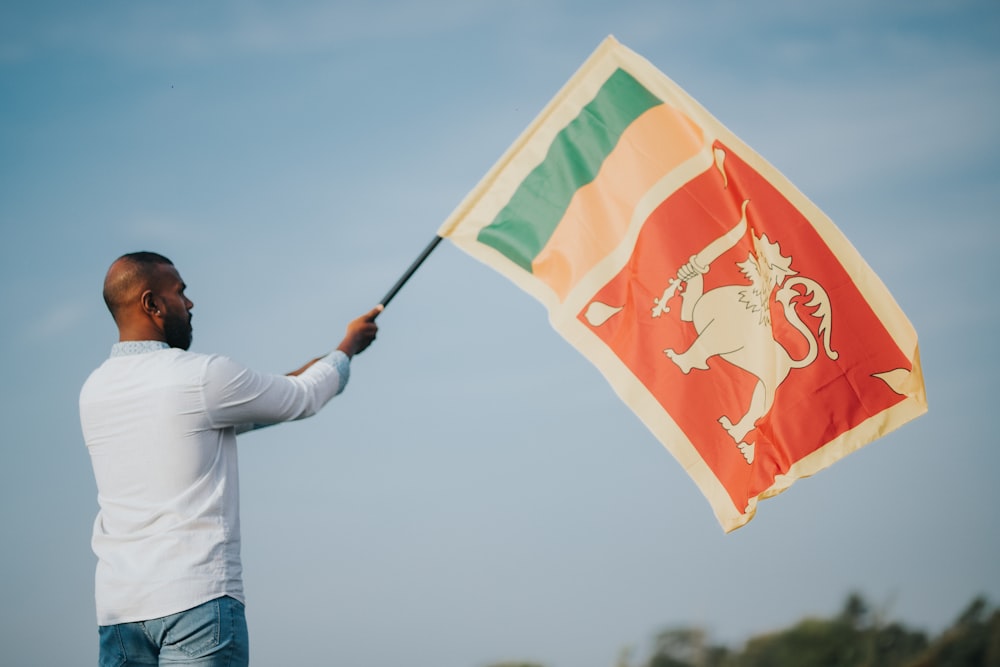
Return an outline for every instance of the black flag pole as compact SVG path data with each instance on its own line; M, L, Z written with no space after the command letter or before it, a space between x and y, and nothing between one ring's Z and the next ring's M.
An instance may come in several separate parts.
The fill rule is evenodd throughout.
M423 262L442 240L443 237L436 235L432 241L428 244L417 258L400 278L379 302L385 308L394 297L415 272Z

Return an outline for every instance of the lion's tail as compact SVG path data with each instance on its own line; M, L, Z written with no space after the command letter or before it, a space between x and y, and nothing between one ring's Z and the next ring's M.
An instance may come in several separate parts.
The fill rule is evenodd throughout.
M787 279L777 293L776 298L783 306L786 320L808 340L809 350L803 359L792 361L792 368L802 368L812 363L818 355L818 339L802 321L792 300L795 296L812 295L812 299L803 305L806 308L813 308L812 315L820 319L818 332L823 341L824 350L830 359L837 359L840 355L830 347L832 311L829 298L822 286L813 280L802 276L792 276ZM797 286L803 286L804 292L797 290Z

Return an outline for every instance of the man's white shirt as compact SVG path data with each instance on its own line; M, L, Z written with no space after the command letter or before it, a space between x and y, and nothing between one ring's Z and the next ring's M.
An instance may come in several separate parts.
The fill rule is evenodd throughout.
M154 341L116 343L109 358L89 376L80 393L81 425L97 481L99 512L94 524L92 546L98 560L95 581L98 623L104 625L159 618L225 595L244 601L240 552L239 496L236 434L260 426L310 417L344 389L349 377L349 357L336 350L295 377L257 373L225 357L182 351Z

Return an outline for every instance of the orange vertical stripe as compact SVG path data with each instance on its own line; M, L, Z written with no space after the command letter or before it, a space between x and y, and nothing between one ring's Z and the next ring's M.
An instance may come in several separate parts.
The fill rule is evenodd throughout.
M576 192L565 214L546 245L536 257L532 265L532 273L552 288L562 300L582 277L621 242L626 234L634 210L642 196L659 180L703 148L703 136L700 128L681 112L666 104L661 104L647 111L626 129L614 150L610 153L593 181Z

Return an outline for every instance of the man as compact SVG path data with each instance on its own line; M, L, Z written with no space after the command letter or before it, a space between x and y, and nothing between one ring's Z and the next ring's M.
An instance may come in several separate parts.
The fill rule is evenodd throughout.
M101 665L199 665L204 667L248 665L248 648L241 569L236 434L252 428L312 416L344 388L349 376L349 359L366 349L375 338L381 305L350 323L336 351L311 361L288 376L259 374L225 357L188 352L192 339L191 314L193 304L185 294L186 286L171 261L153 252L125 254L111 265L104 282L104 298L119 330L119 342L113 346L110 358L91 374L80 392L81 427L92 460L100 509L94 525L92 545L98 560L95 582Z

